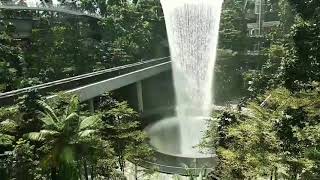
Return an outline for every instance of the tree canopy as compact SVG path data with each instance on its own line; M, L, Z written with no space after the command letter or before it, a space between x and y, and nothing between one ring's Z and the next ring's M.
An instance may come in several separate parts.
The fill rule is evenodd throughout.
M223 179L257 179L261 178L278 179L319 179L319 141L317 136L319 127L319 104L320 100L319 93L319 53L318 39L320 31L318 21L320 4L315 1L278 0L276 4L281 24L265 36L271 40L271 46L265 49L266 61L261 68L254 71L245 72L245 81L249 83L248 89L251 93L246 98L246 103L239 103L237 109L232 108L219 113L215 111L214 120L210 122L210 127L207 133L207 139L203 142L203 146L215 149L220 160L216 168L218 175Z

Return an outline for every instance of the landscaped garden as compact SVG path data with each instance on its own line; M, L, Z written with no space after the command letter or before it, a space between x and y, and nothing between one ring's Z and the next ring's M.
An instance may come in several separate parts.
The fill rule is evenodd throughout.
M52 11L34 10L0 9L0 180L28 180L129 179L157 179L156 172L160 170L155 166L146 165L146 162L156 162L157 149L150 146L150 138L144 130L149 120L140 101L144 100L155 106L161 97L143 99L137 87L137 97L127 98L133 90L129 88L100 94L92 99L83 101L83 95L62 92L52 94L34 88L22 94L10 104L1 102L1 98L16 90L68 78L161 57L170 56L164 16L160 1L93 0L59 1L59 3L79 11L98 15L96 17L75 15ZM200 173L192 173L192 167L184 166L187 173L183 175L191 179L253 180L258 179L313 180L320 179L320 14L320 3L316 0L225 0L222 7L216 65L214 69L214 104L224 108L213 109L202 141L198 148L215 152L216 158L213 167L199 167L205 169ZM131 99L138 99L138 104L133 103ZM146 90L145 86L140 84L140 89ZM178 175L170 178L182 179ZM131 170L136 171L129 177ZM113 78L126 75L119 74ZM162 87L170 86L162 83Z

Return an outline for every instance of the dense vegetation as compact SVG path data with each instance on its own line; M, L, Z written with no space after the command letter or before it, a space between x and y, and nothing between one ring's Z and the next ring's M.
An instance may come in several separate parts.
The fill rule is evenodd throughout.
M8 153L1 161L5 167L0 174L0 177L6 179L28 179L32 180L45 178L55 180L87 178L106 179L115 179L123 177L126 166L128 160L138 164L140 160L150 158L152 154L151 150L146 144L147 137L140 129L140 123L138 114L128 106L127 102L119 102L108 95L100 96L96 107L97 113L89 113L86 106L80 104L77 96L62 96L49 102L45 102L36 92L32 92L23 97L18 105L11 107L0 109L0 153Z
M8 91L41 83L73 76L112 67L149 59L164 55L157 52L160 48L160 43L165 37L165 27L160 4L155 2L141 2L138 4L129 3L125 1L124 3L110 1L106 2L85 1L79 4L77 8L93 12L100 11L100 15L104 18L99 20L94 18L83 16L79 17L61 13L51 12L38 12L3 10L0 11L1 20L0 22L5 31L0 31L0 68L1 66L0 92ZM20 19L28 23L34 23L30 37L18 38L14 35L19 33L19 27L13 26ZM69 6L73 6L73 4L65 3Z
M320 95L320 49L319 2L315 0L266 0L266 20L280 20L280 25L259 37L249 38L247 23L253 23L248 15L255 3L248 1L248 8L244 8L245 0L230 0L225 2L221 20L219 47L219 57L215 71L216 85L215 93L217 102L224 102L243 96L236 109L229 108L223 112L214 113L203 147L215 149L219 159L215 174L224 179L256 179L260 178L277 179L320 179L320 135ZM125 101L119 101L108 93L95 99L95 112L90 112L87 104L80 104L78 97L61 95L58 99L48 101L34 91L21 98L15 106L0 108L0 179L32 180L43 179L61 180L68 179L121 179L128 166L128 161L138 164L141 160L152 157L152 152L146 145L147 136L141 131L139 114L129 107ZM106 1L92 0L82 1L60 1L63 5L98 14L103 18L99 20L88 17L78 17L60 13L1 10L0 30L0 93L20 88L134 62L164 55L159 48L160 43L165 37L164 20L159 2L110 0ZM15 37L19 30L13 25L12 17L33 20L34 26L29 37L23 38ZM247 53L258 40L265 46L257 57Z
M18 104L13 106L0 108L0 179L32 180L41 179L63 180L80 179L123 179L125 170L145 159L151 158L152 152L146 143L147 138L141 129L141 121L138 113L133 110L125 101L118 101L112 96L108 94L95 98L95 112L90 112L87 104L80 104L78 97L69 95L61 95L57 99L48 101L41 97L35 90L19 99ZM165 28L160 4L156 2L148 2L106 1L94 1L69 2L60 2L68 6L86 11L98 13L103 18L99 19L83 16L76 16L54 12L42 12L1 10L0 53L0 92L4 92L99 70L162 56L159 43L165 37ZM26 37L19 37L19 26L14 25L20 20L27 23L33 21L32 33ZM127 165L130 159L131 164Z
M270 179L319 179L319 151L320 140L319 136L320 114L319 107L320 103L319 90L319 74L320 70L319 63L319 11L320 6L317 0L281 0L275 1L281 24L265 36L270 40L270 47L264 50L266 61L260 69L244 73L245 81L249 83L247 87L250 93L243 102L239 103L237 109L230 109L220 113L214 113L214 120L210 124L210 129L207 133L208 139L204 142L203 146L216 149L219 160L218 166L216 167L217 173L222 179L257 179L261 178Z

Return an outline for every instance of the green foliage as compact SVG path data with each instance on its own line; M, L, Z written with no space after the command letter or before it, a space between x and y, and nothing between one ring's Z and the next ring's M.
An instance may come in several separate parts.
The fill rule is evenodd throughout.
M88 177L88 174L102 178L118 178L123 175L117 171L117 166L124 170L126 160L129 160L139 164L139 160L147 158L151 155L151 151L149 147L146 143L147 138L140 128L138 120L138 114L134 111L124 102L120 103L109 97L101 100L100 108L109 106L104 112L88 116L86 112L80 111L80 105L77 97L61 97L54 101L47 103L38 98L33 101L29 101L27 95L20 104L18 108L9 108L1 109L0 114L0 132L1 136L0 141L0 148L1 152L8 151L13 151L12 161L17 162L8 168L20 167L11 176L20 179L28 174L31 179L36 179L41 177L50 175L51 179L76 179L83 175ZM23 127L27 127L25 123L21 123L25 117L25 120L32 119L38 119L37 124L41 126L38 131L30 132L31 129L24 128L24 133L17 131ZM22 135L24 139L30 140L28 141L21 139ZM31 170L32 165L35 169Z
M28 141L21 139L19 139L16 143L12 154L11 161L12 164L10 164L11 168L14 169L13 175L11 176L15 177L12 179L21 180L34 180L41 179L41 169L39 169L39 162L37 159L37 155L33 152L36 150L34 145L31 145Z
M0 122L0 146L6 149L12 147L14 143L15 139L14 135L17 131L17 124L13 121L9 119ZM0 148L0 152L2 152L4 151Z
M294 16L292 8L288 4L287 0L281 0L276 3L279 15L280 21L280 25L272 29L270 33L266 34L266 38L270 41L270 46L264 52L266 60L262 67L256 70L245 72L245 80L248 84L248 90L252 98L253 97L263 94L267 91L280 86L284 84L284 77L285 75L284 68L285 63L292 58L291 52L293 47L292 42L291 32L291 27L294 23Z
M302 1L288 0L292 5L298 14L298 16L295 24L293 27L293 39L295 48L292 52L292 59L286 63L285 68L285 72L284 76L285 80L285 86L289 88L294 90L298 90L302 88L309 88L312 81L320 81L319 68L319 45L318 47L319 40L320 28L317 23L320 17L318 10L320 6L316 1Z
M79 102L76 97L72 97L68 106L66 109L64 114L59 116L55 112L49 105L44 102L39 102L44 116L40 119L43 123L43 128L38 132L32 132L25 134L25 137L33 141L38 141L43 143L44 155L42 161L44 166L50 168L61 168L61 166L67 166L73 169L74 163L77 158L82 156L76 153L86 153L86 149L94 148L96 146L91 142L96 142L98 137L95 136L98 132L101 125L101 120L99 116L82 117L77 113L79 106Z
M110 105L113 107L104 111L102 106L102 115L103 113L102 119L104 123L103 130L104 134L104 138L110 141L113 148L116 156L118 160L117 164L124 173L125 163L128 160L138 163L140 160L147 159L152 155L152 151L147 144L147 136L140 128L137 112L130 108L126 102L110 101L113 103L105 103L106 105Z
M292 91L299 91L305 89L312 89L312 85L314 81L319 81L319 51L318 47L320 30L317 24L319 20L319 14L317 10L319 8L319 4L314 1L281 0L278 3L280 19L280 26L273 32L268 35L272 42L271 47L267 50L268 60L261 70L251 73L247 73L247 82L250 82L250 90L253 96L258 95L266 91L276 87L283 86Z
M245 4L243 0L230 0L232 1L227 1L225 2L221 17L221 21L219 37L219 48L225 49L229 49L235 51L239 53L242 53L247 50L249 44L248 43L249 38L247 36L247 24L246 13L244 9L244 4Z
M32 90L25 95L19 98L17 113L19 117L15 120L18 124L19 129L18 138L22 137L23 134L33 131L37 131L41 129L41 124L40 120L38 116L41 109L39 103L42 99L42 98L36 90Z
M118 6L112 5L108 7L105 20L102 22L106 35L107 39L110 40L110 44L112 48L110 54L114 55L109 59L114 62L121 61L134 61L149 58L153 58L154 54L154 48L159 45L154 44L159 42L165 35L165 31L163 30L164 24L164 20L159 12L160 7L160 3L143 2L138 5L127 3L122 4L124 5Z
M1 56L0 61L0 92L8 91L37 84L82 74L103 69L135 62L145 59L154 58L157 54L159 47L159 42L166 36L160 3L146 1L135 4L125 2L117 3L110 1L99 1L91 0L89 1L71 1L73 2L62 1L62 4L91 12L100 13L104 19L99 20L83 16L78 17L59 13L43 12L27 14L22 18L37 19L32 28L32 35L26 39L16 39L16 36L19 31L19 26L14 29L16 21L12 20L19 12L9 10L0 12L3 19L0 23L5 27L5 31L1 31L0 36L0 52Z
M297 93L292 93L286 89L282 88L270 92L265 96L261 97L263 100L267 95L271 94L271 98L269 98L265 107L261 107L259 101L250 103L244 111L225 112L218 117L218 126L214 122L207 134L212 141L204 146L218 149L217 153L220 159L218 170L220 176L225 179L242 179L266 177L271 176L278 178L289 179L296 179L299 177L309 177L305 179L315 179L319 178L318 155L318 143L319 141L317 133L319 124L320 111L317 109L320 103L319 88L317 87L311 91L304 91Z
M18 125L15 120L16 120L16 118L17 108L13 107L9 107L11 108L0 108L0 153L4 153L6 151L10 151L13 149L14 145L14 143L16 139L15 135L17 134L18 126Z
M100 14L104 19L98 20L83 16L76 17L71 15L54 12L33 12L6 10L0 12L2 18L1 23L0 42L0 92L4 92L103 69L135 62L157 56L165 56L158 53L159 43L166 35L160 2L140 1L127 2L122 1L79 0L81 1L59 1L64 5ZM104 107L102 113L91 114L81 105L76 97L60 97L53 101L44 101L36 91L32 91L19 99L18 103L14 107L0 108L0 153L7 151L14 152L6 164L12 178L21 180L25 177L32 179L73 179L93 177L104 179L114 179L124 177L118 169L124 170L125 162L129 160L138 163L143 158L148 158L152 152L146 142L147 138L141 128L138 114L131 109L128 104L108 98L111 103L106 107L109 102L103 100L99 102L99 107ZM25 38L17 38L19 28L13 19L33 19L32 36Z
M5 31L1 31L0 34L0 88L0 92L2 92L12 90L19 84L19 80L21 80L22 72L23 72L23 68L25 64L22 50L19 46L17 42L10 36L13 32L14 30L12 25L4 22L0 20L0 26L4 26L5 27Z
M12 152L12 157L6 159L5 167L11 172L10 176L20 180L27 176L31 179L40 179L44 177L52 179L77 179L81 176L87 177L90 176L103 179L106 178L118 178L123 177L123 173L117 169L125 170L125 162L129 160L135 163L139 163L143 159L149 158L152 153L146 142L147 138L140 127L138 114L124 102L119 102L108 96L101 97L98 104L102 112L90 115L83 108L76 96L63 96L51 101L45 102L38 96L36 92L32 92L22 98L18 106L5 108L0 108L0 153L7 151Z
M9 134L4 134L0 133L0 146L2 146L2 148L5 148L9 146L9 147L12 146L15 139L14 136L8 135Z

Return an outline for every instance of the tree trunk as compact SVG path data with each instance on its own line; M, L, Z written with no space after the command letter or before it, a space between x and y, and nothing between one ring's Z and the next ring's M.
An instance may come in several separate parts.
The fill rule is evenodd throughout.
M82 174L81 161L78 161L77 164L78 172L79 176L79 180L82 180L82 176L83 178Z
M83 161L84 170L85 180L89 180L88 176L88 172L86 160Z
M51 170L51 179L54 180L58 180L57 173L57 169L54 167L52 167Z
M91 180L94 180L94 167L95 166L91 165Z
M124 170L125 162L122 157L123 156L119 156L118 160L120 168L120 169L124 175Z
M274 180L278 180L278 171L277 173L278 168L276 167L275 166L274 175Z
M106 179L107 177L107 180L110 180L110 176L109 167L107 167L107 173L108 171L107 175Z
M274 173L274 169L272 167L270 174L270 180L273 180Z
M135 172L134 171L135 179L136 180L138 180L138 169L136 164L134 164Z

